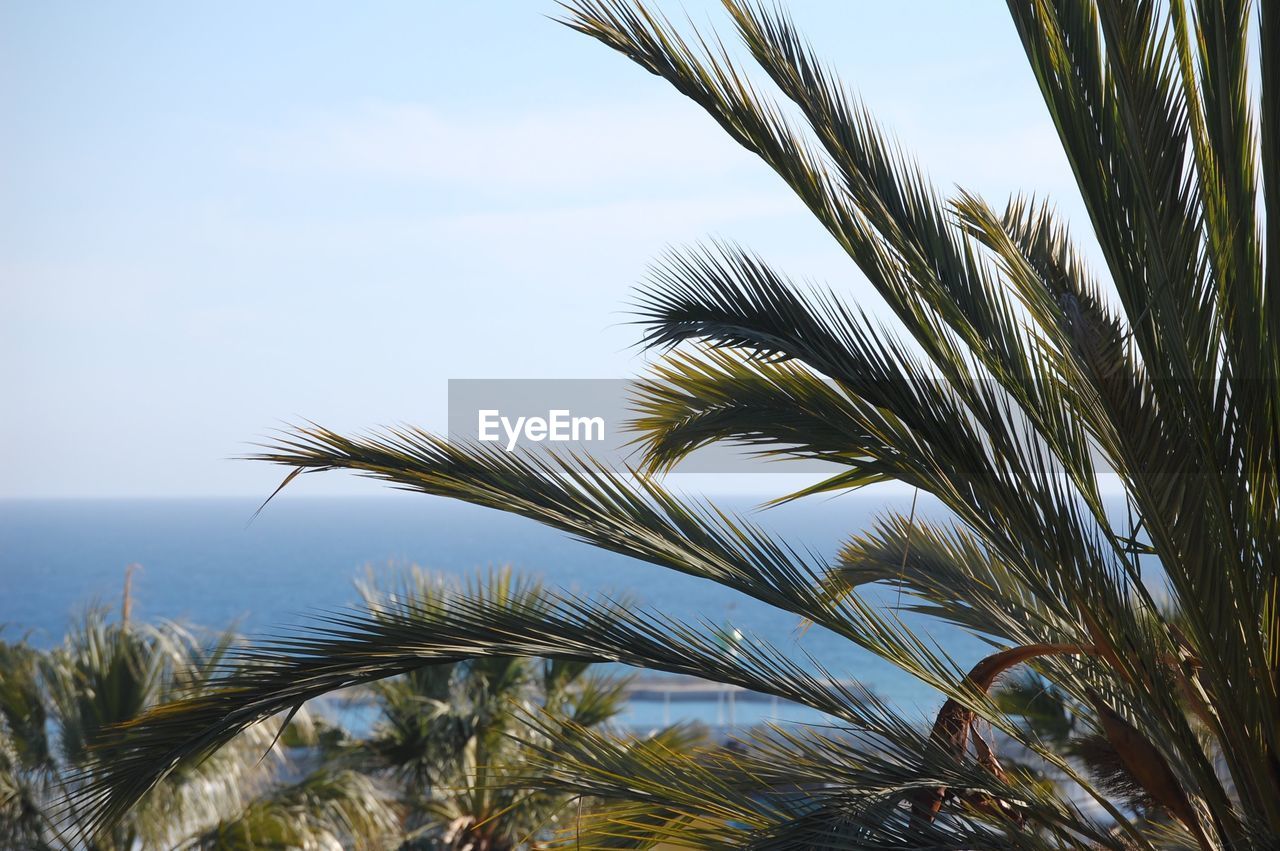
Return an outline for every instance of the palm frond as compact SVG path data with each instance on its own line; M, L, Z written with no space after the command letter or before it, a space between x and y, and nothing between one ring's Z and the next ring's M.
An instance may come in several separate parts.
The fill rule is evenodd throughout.
M330 615L325 625L237 654L235 667L216 681L213 690L159 707L119 727L117 733L97 746L98 759L76 790L76 803L93 825L117 818L170 773L207 757L243 731L275 715L292 711L313 697L356 684L375 681L431 666L476 658L504 659L533 656L583 662L615 662L711 679L797 702L864 726L871 721L855 691L831 679L812 674L775 649L754 639L735 643L733 653L727 652L719 635L617 604L539 593L518 596L480 591L436 601L406 602L391 600L371 612Z
M1085 643L1089 640L1079 621L1067 618L1047 605L1022 580L1017 572L981 545L978 539L961 528L940 526L932 522L888 514L871 529L847 542L827 583L831 593L839 595L872 582L905 590L909 594L907 607L920 614L942 619L991 637L1018 645L1038 643Z
M1049 848L1043 835L1014 825L997 809L986 813L991 822L981 827L948 818L922 824L912 818L906 805L913 795L942 784L977 798L1020 801L1023 816L1062 838L1089 836L1109 847L1102 828L1014 776L1001 780L962 756L928 748L927 733L903 724L897 738L878 742L859 738L855 731L794 732L776 728L764 731L732 748L672 749L651 741L621 742L594 734L578 737L574 748L549 752L529 766L525 782L547 784L604 802L588 824L588 836L601 847L628 847L621 842L642 837L683 847L770 847L787 834L802 847L839 847L839 841L859 840L862 847L907 847L907 837L929 838L939 847L978 847Z

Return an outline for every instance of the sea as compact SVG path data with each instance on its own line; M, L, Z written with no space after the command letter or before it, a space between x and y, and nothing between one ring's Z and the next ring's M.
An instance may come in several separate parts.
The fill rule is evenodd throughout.
M594 548L527 519L415 493L368 497L292 497L285 493L254 517L259 501L246 499L0 500L0 639L49 647L62 641L67 627L88 605L119 609L127 565L137 565L131 580L132 617L151 620L172 619L197 627L235 627L249 637L279 633L358 600L353 582L371 572L388 574L412 565L458 577L505 566L576 594L624 596L647 608L731 634L734 630L769 641L808 668L818 664L837 678L857 680L913 718L929 719L943 700L937 692L841 637L716 584ZM718 505L746 516L796 548L832 561L849 536L870 527L879 512L911 510L911 494L856 493L760 509L758 499L740 496L717 500ZM774 722L825 723L828 719L806 708L743 694L690 692L659 675L642 673L642 685L619 722L635 729L688 720L728 728ZM987 645L953 628L909 615L907 622L965 666L979 659ZM899 602L893 590L883 590L877 599L887 607ZM937 508L921 498L919 516L937 514Z

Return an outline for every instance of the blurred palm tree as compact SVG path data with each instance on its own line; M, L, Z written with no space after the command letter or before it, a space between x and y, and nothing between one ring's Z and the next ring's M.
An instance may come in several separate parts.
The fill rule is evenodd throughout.
M393 779L403 813L407 814L405 849L449 849L453 851L511 851L543 838L560 827L573 802L564 794L520 785L527 761L577 730L599 731L624 707L626 680L600 672L583 662L533 659L514 656L488 656L420 668L368 686L378 715L368 736L337 747L336 761L372 775ZM359 586L367 610L375 620L392 623L400 610L439 607L452 598L487 599L504 606L533 606L545 592L537 582L517 578L508 570L495 571L462 586L414 567L390 582L377 582L372 576ZM545 731L547 724L555 727L554 738Z
M0 847L20 850L87 848L97 851L126 851L185 847L217 849L340 848L352 838L386 836L397 827L397 817L385 794L361 777L319 774L292 785L282 778L288 766L271 730L262 724L239 735L205 761L174 770L123 819L91 838L89 816L69 802L68 794L94 781L94 743L109 729L137 718L151 707L201 693L221 669L237 636L225 631L206 646L194 633L176 624L147 625L128 618L129 598L127 592L123 618L113 621L103 608L90 608L58 647L44 652L24 642L0 642ZM305 738L306 714L293 718L293 728ZM271 824L284 825L283 832L271 833Z
M657 269L639 304L647 344L665 351L637 398L645 467L619 471L586 458L542 457L447 442L411 428L353 438L318 427L297 428L261 456L299 472L345 468L412 489L531 517L600 547L713 581L829 629L946 695L932 725L918 725L871 694L751 638L726 650L713 631L605 600L546 594L538 602L483 596L342 619L259 649L209 693L144 715L81 801L110 826L168 774L270 716L333 688L475 657L539 656L566 661L615 661L726 682L808 705L839 719L844 729L773 730L740 752L688 753L581 734L528 765L527 785L613 803L603 818L622 842L662 841L686 847L1272 849L1280 846L1280 225L1280 155L1280 4L1223 0L1010 0L1008 7L1085 202L1103 268L1092 271L1049 206L1016 196L1000 211L969 191L944 198L807 45L783 13L739 0L725 0L744 48L788 105L783 109L714 38L688 37L635 1L576 0L565 21L668 82L780 175L884 299L900 330L889 329L827 289L795 286L760 257L728 244L675 252ZM946 522L889 514L830 563L723 510L667 492L656 477L698 447L724 440L769 456L825 459L840 471L803 493L837 493L892 479L929 494L952 515ZM1001 708L989 690L1004 672L1026 662L1063 697L1074 723L1107 749L1113 771L1105 778ZM910 628L868 585L900 586L905 606L984 637L993 653L971 668ZM988 726L1055 769L1068 782L1052 785L999 759ZM1099 481L1113 479L1130 511L1109 512Z

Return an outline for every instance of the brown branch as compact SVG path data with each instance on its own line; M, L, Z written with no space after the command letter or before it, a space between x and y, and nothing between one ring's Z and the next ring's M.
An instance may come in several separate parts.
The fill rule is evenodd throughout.
M1166 809L1187 827L1204 849L1212 847L1188 798L1170 767L1156 747L1131 724L1103 701L1095 691L1089 690L1087 695L1098 717L1104 733L1129 773L1154 801Z
M1173 772L1156 747L1126 720L1103 702L1091 689L1088 695L1105 734L1129 773L1155 801L1186 826L1204 848L1211 846L1194 809ZM968 750L971 729L979 763L1001 779L1005 776L993 748L984 741L974 728L978 715L951 697L938 712L931 734L931 743L958 758ZM963 684L984 695L988 693L998 677L1012 667L1034 658L1055 655L1090 655L1108 658L1109 652L1094 645L1045 643L1012 648L985 657L971 669ZM948 787L938 786L918 793L912 803L913 818L933 822L949 794ZM964 796L978 810L1018 820L1005 802L991 800L988 795ZM1180 657L1165 661L1185 678L1184 665L1191 668L1192 677L1199 662L1184 649Z
M1053 655L1094 655L1097 651L1093 646L1078 644L1050 644L1044 643L1012 648L992 654L979 662L971 669L963 684L985 695L999 676L1012 667L1037 657ZM976 713L951 697L944 704L937 716L931 734L931 743L957 757L966 753L969 742L969 732L976 718ZM947 787L939 786L919 792L912 804L913 817L932 823L949 793Z

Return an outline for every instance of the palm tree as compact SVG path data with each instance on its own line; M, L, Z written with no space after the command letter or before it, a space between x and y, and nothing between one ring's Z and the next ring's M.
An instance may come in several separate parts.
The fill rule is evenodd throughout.
M945 694L932 727L915 725L870 694L750 638L729 653L707 631L646 610L560 594L537 605L484 597L343 620L257 649L218 689L145 716L80 801L110 825L161 779L269 716L330 689L467 658L526 655L576 661L616 661L743 686L814 707L842 721L844 730L766 731L741 753L703 754L629 747L588 735L529 768L527 783L590 797L613 810L614 830L690 847L1073 848L1276 848L1280 841L1280 215L1280 133L1280 5L1258 4L1258 53L1249 49L1254 10L1243 0L1010 0L1009 9L1080 189L1104 264L1093 272L1049 206L1016 196L1000 211L972 192L944 198L810 50L784 14L740 0L725 0L739 36L786 109L710 38L683 36L661 16L627 0L576 0L564 21L670 83L779 174L881 295L900 330L886 329L830 290L797 287L760 257L726 243L672 253L639 298L646 343L664 352L637 398L645 467L619 471L586 458L529 456L452 443L411 428L355 438L312 426L289 432L260 457L299 471L346 469L412 489L527 516L595 545L721 584L823 626ZM830 563L712 505L668 493L658 475L700 446L723 440L769 456L825 459L841 470L805 493L846 491L891 479L931 495L951 513L945 522L889 515ZM1026 663L1062 694L1082 729L1104 741L1126 785L1106 782L1001 709L988 691L1003 672ZM900 584L908 606L989 640L993 653L968 670L865 593L872 584ZM1000 761L987 726L1055 769L1068 784L1047 785ZM1101 476L1121 486L1133 523L1105 510Z
M135 718L150 707L202 692L227 660L237 635L229 631L217 635L208 646L194 633L174 623L151 625L128 619L128 592L122 619L112 620L102 608L89 608L59 646L44 652L24 642L0 642L0 847L36 851L81 848L97 851L131 851L135 849L212 848L228 851L283 847L342 848L341 840L389 834L399 826L395 811L383 792L354 772L319 771L291 784L282 780L284 758L272 729L259 725L237 736L208 760L172 773L110 830L91 833L92 813L63 804L82 785L95 783L92 744L105 730Z
M340 744L331 758L334 763L392 781L406 819L403 848L447 851L512 851L555 830L571 809L568 797L545 790L522 788L519 782L524 763L578 731L597 731L610 722L623 708L626 679L604 674L583 662L508 656L487 656L418 668L399 677L375 681L368 687L378 716L368 737ZM516 578L509 570L494 571L462 586L414 567L389 583L371 578L358 586L366 608L374 618L394 619L399 608L438 607L454 597L500 601L503 606L536 606L545 592L537 581ZM554 724L556 737L548 737L543 727Z

